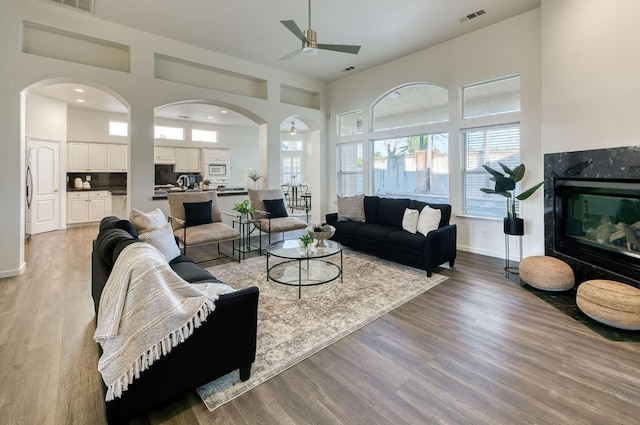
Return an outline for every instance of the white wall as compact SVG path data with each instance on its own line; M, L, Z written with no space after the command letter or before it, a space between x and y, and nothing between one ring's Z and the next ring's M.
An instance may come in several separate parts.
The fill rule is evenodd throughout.
M92 142L126 144L128 143L128 136L113 136L109 135L109 120L115 121L128 122L129 119L127 114L113 113L80 108L68 107L68 141Z
M497 123L496 119L521 122L521 156L528 169L524 187L540 181L543 175L540 131L540 10L535 10L405 57L329 84L329 108L331 115L329 126L329 176L336 176L335 145L341 141L362 140L366 142L381 136L368 131L370 124L369 111L375 100L393 88L409 83L420 82L433 83L449 90L450 123L428 128L432 130L449 131L449 150L450 200L455 216L452 221L458 224L458 249L504 258L504 239L501 220L483 219L461 216L461 148L460 129ZM493 117L470 120L461 120L460 92L463 85L513 74L521 74L521 112L507 117ZM521 206L526 225L524 241L524 255L544 253L542 193L540 191ZM340 139L336 135L336 114L363 109L365 134ZM336 180L330 177L328 205L335 211ZM417 134L428 127L414 129ZM517 257L517 247L512 253ZM369 177L365 176L365 188Z
M263 126L259 129L260 145L260 164L267 164L275 170L279 170L280 122L290 116L304 116L316 123L321 133L325 134L326 83L280 71L108 22L55 3L37 0L5 1L0 18L0 53L3 58L3 65L0 69L0 118L3 130L1 165L5 178L0 180L0 193L2 197L0 229L0 277L19 273L24 264L24 208L25 137L23 97L36 85L69 82L78 82L96 87L112 95L129 108L130 130L130 160L129 187L132 207L144 210L153 209L153 141L154 108L180 101L199 100L211 103L228 105L229 109L247 111ZM84 65L21 52L23 20L64 29L68 31L129 46L131 67L129 72L112 70L95 66ZM266 81L267 99L257 98L162 80L154 77L154 54L170 56ZM320 110L280 103L280 88L282 84L321 94ZM318 188L322 184L318 171L311 182ZM277 174L268 176L268 184L277 184Z
M640 42L640 26L636 20L640 12L640 3L636 0L618 0L611 2L596 0L542 0L542 121L544 153L551 153L638 145L640 130Z

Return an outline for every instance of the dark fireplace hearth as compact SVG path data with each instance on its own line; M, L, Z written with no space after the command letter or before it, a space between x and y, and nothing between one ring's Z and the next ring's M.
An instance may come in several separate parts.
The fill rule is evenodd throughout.
M607 279L616 280L639 286L640 276L640 147L625 147L587 151L550 154L545 154L545 253L563 260L570 264L576 274L577 283L592 279Z

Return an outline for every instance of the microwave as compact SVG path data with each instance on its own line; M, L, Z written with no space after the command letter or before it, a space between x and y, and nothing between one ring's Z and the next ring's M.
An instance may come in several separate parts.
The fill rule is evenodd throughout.
M209 164L208 167L208 173L206 173L210 176L226 176L227 174L227 165L225 164Z

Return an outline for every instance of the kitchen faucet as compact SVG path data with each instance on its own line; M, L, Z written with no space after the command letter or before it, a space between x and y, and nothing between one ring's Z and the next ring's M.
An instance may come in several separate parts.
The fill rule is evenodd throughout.
M182 189L188 188L189 184L189 177L186 175L180 175L177 180L176 182L180 187Z

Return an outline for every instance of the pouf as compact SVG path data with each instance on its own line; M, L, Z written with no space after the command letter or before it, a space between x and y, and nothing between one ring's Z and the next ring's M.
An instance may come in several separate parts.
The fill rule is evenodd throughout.
M623 283L614 281L597 279L586 281L579 285L576 296L576 301L578 306L583 313L595 320L610 326L622 329L631 330L640 330L640 289L634 287Z
M538 289L549 291L565 291L573 288L575 282L574 273L570 266L560 259L548 256L530 256L525 258L520 262L519 269L520 278L529 285Z

